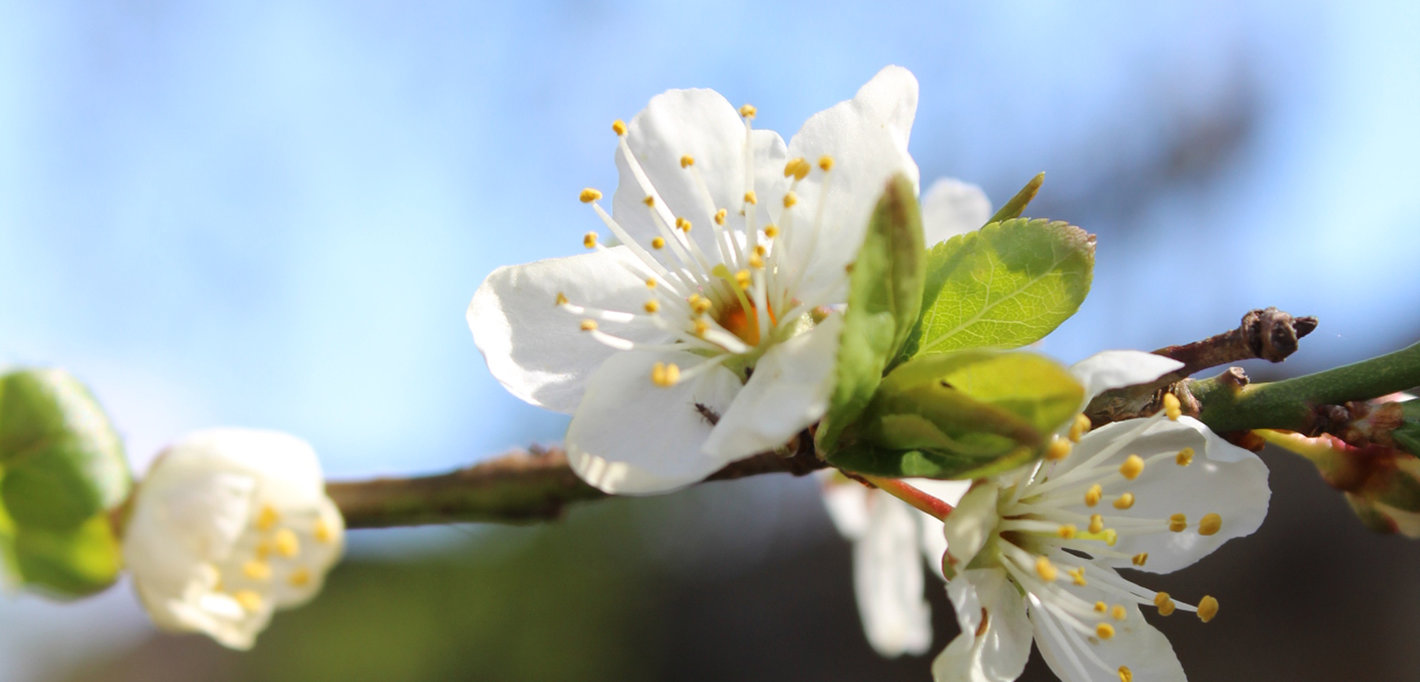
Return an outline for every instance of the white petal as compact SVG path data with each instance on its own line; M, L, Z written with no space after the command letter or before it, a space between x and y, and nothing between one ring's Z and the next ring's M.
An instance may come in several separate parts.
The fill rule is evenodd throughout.
M882 493L858 482L841 476L836 469L829 468L815 473L821 482L822 497L830 519L841 534L849 540L856 540L864 536L868 529L871 500Z
M917 517L919 512L892 496L880 493L871 497L870 518L865 536L854 544L854 587L867 640L882 656L893 657L906 653L921 654L930 646L932 637L930 608L923 595L924 582L922 564L918 548Z
M1000 487L988 479L981 482L964 495L954 510L948 515L944 525L944 535L948 544L948 552L954 566L961 567L968 565L985 544L1000 519L997 512L997 503Z
M983 226L992 214L990 202L979 186L948 178L941 178L934 182L923 194L921 201L921 209L925 243L929 247L957 235L973 231Z
M718 262L710 223L717 209L727 209L725 228L742 230L746 220L740 214L746 189L753 187L760 192L771 192L784 186L785 144L774 131L755 130L750 141L752 158L746 159L746 128L736 109L719 93L706 89L670 90L655 97L628 125L626 142L662 205L649 207L643 201L649 195L635 175L630 161L619 150L616 159L620 179L613 200L613 216L636 240L647 241L661 233L652 216L652 210L667 210L672 225L676 216L692 221L692 234L714 262ZM769 222L768 204L759 204L758 228ZM682 158L688 156L694 161L690 166L682 166ZM747 169L754 175L747 179Z
M1109 640L1072 638L1063 637L1066 626L1056 620L1043 608L1033 607L1028 611L1033 628L1036 645L1053 672L1064 682L1117 682L1120 678L1118 667L1129 667L1134 680L1185 681L1185 674L1167 638L1145 620L1139 608L1131 604L1126 606L1127 614L1123 621L1109 620L1116 633ZM1088 603L1110 599L1110 595L1091 587L1080 587L1061 581L1062 586ZM1081 650L1085 646L1108 667L1102 668L1093 662ZM1103 567L1090 567L1090 571L1110 571Z
M706 454L702 446L712 427L696 405L722 414L741 386L736 375L720 366L670 387L656 387L651 380L651 368L654 362L674 363L685 369L704 359L685 352L664 353L628 351L611 356L587 381L586 394L572 419L565 441L571 467L588 483L608 493L630 495L666 492L695 483L731 461Z
M477 290L467 310L467 321L494 377L516 396L529 403L564 413L573 411L580 402L587 376L616 351L580 329L580 319L555 305L559 292L576 305L631 312L639 311L647 298L644 280L627 267L639 267L629 249L618 247L602 251L496 269ZM663 335L649 327L621 329L608 325L605 331L636 341L652 341Z
M1174 533L1163 527L1151 534L1121 536L1113 549L1130 556L1144 551L1150 555L1142 570L1166 574L1200 560L1230 539L1249 535L1259 527L1267 511L1270 496L1267 467L1254 454L1231 444L1212 433L1203 423L1185 416L1176 422L1161 419L1112 459L1120 464L1128 454L1137 454L1146 460L1159 453L1167 456L1148 464L1137 480L1116 482L1105 487L1106 499L1125 491L1134 493L1135 503L1129 510L1105 509L1110 517L1165 519L1175 513L1183 513L1189 525L1185 532ZM1065 463L1081 461L1139 423L1137 419L1109 424L1085 435ZM1197 532L1199 519L1210 512L1222 516L1222 526L1216 534L1204 537ZM1193 448L1196 452L1190 465L1178 467L1173 456L1185 447ZM1132 568L1131 562L1127 558L1108 561L1111 565ZM1084 514L1092 512L1081 503L1069 510Z
M1017 679L1023 671L1029 657L1032 635L1022 598L1000 569L972 569L948 583L947 590L956 612L961 632L934 661L932 671L936 682L1004 682Z
M803 157L813 164L824 154L835 159L831 172L824 173L816 168L795 189L799 201L778 218L784 228L783 245L788 268L803 277L795 294L802 300L817 303L840 302L846 295L845 268L855 260L865 234L868 218L893 174L904 173L916 185L919 170L907 151L908 138L917 103L917 83L911 73L900 67L887 67L862 88L852 100L842 102L811 117L789 143L789 158Z
M1073 365L1070 371L1085 387L1085 404L1104 391L1149 382L1183 366L1182 362L1150 353L1130 350L1112 350L1098 353Z
M821 418L826 410L833 384L835 366L834 361L842 328L842 316L831 315L813 329L774 346L755 365L753 374L720 420L705 443L705 450L725 462L782 447L798 433Z
M917 517L919 522L920 544L924 559L939 578L943 578L941 564L948 547L942 521L924 513L918 512ZM970 488L971 481L953 481L909 478L905 482L942 501L955 507Z

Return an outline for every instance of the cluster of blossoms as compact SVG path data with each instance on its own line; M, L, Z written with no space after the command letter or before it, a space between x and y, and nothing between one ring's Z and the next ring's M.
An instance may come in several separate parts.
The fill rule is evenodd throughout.
M345 527L340 512L324 492L324 480L314 451L305 441L281 432L238 429L214 429L192 433L160 454L136 492L123 537L124 557L140 600L157 626L177 632L201 631L227 647L247 650L278 608L290 608L307 602L319 591L325 575L342 554Z

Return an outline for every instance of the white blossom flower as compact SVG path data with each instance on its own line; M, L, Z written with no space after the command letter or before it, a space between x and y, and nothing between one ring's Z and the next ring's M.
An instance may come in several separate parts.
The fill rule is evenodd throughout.
M139 598L156 625L166 630L203 632L227 647L249 649L277 608L290 608L308 601L319 591L325 575L342 553L344 525L339 511L324 492L324 482L315 453L305 441L281 432L241 429L213 429L193 433L160 454L137 489L123 537L123 553Z
M781 446L825 413L842 316L811 314L846 301L849 266L862 243L870 214L892 175L903 173L915 183L918 171L906 149L917 100L917 82L905 68L887 67L850 99L813 116L786 146L776 132L753 129L754 107L735 108L712 90L672 90L656 97L628 125L617 120L619 185L607 214L595 189L584 190L581 197L599 216L617 245L607 247L595 232L582 242L592 253L496 269L473 296L467 320L493 374L511 393L532 404L574 415L565 440L571 465L586 482L613 494L658 493L691 484L731 461Z
M1167 410L1152 417L1120 421L1086 433L1088 419L1077 423L1041 463L1006 476L977 482L946 520L948 592L962 631L937 658L932 669L937 680L992 682L1015 679L1023 671L1033 640L1052 669L1062 680L1184 680L1184 673L1166 638L1145 620L1138 606L1154 607L1162 617L1177 611L1195 612L1205 623L1217 614L1218 600L1205 595L1195 607L1135 584L1115 571L1122 566L1162 574L1194 563L1229 539L1250 534L1262 523L1270 496L1265 465L1252 453L1225 442L1199 421L1178 415L1178 402L1165 399ZM1120 379L1133 371L1126 355L1116 351L1080 363L1097 370L1092 388L1138 383L1162 372L1137 372L1130 382Z

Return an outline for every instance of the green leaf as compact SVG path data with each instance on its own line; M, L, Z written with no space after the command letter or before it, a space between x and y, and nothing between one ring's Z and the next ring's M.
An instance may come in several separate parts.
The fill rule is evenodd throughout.
M901 365L884 379L858 426L843 435L843 452L832 453L828 460L842 468L877 475L943 478L973 478L1017 467L1041 455L1053 434L1071 420L1084 398L1084 389L1066 368L1039 354L968 351L918 357Z
M924 282L924 241L919 208L912 183L900 174L889 182L871 217L865 240L852 267L849 294L836 360L836 382L828 410L817 431L816 444L821 452L829 452L842 429L855 420L870 400L890 359L894 357L915 325L921 306Z
M22 370L0 376L0 543L6 563L24 585L62 596L79 596L100 590L114 582L121 562L119 547L109 520L109 512L123 503L132 486L119 438L93 397L75 378L60 370Z
M1019 217L1038 192L1043 183L1044 172L1038 174L1031 180L1015 195L1002 206L987 222L1000 222Z
M1094 236L1066 223L1017 218L984 226L981 230L957 236L933 247L928 253L925 291L919 324L905 344L901 358L975 348L1012 348L1034 343L1076 312L1090 288L1094 255Z

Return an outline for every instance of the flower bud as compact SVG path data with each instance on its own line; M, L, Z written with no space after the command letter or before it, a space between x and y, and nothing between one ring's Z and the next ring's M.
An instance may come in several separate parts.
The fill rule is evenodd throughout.
M1368 528L1380 533L1399 533L1411 538L1420 538L1420 458L1398 448L1379 445L1354 446L1331 434L1309 437L1293 432L1258 429L1257 434L1270 443L1307 458L1316 466L1323 480L1343 493L1356 514Z

